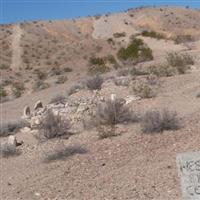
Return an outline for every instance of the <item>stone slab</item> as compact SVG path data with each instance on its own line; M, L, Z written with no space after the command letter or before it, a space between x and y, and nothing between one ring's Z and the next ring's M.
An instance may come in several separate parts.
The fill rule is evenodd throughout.
M180 178L181 182L181 188L182 192L183 200L200 200L200 151L196 151L198 152L189 152L177 154L176 161L177 162L178 174Z

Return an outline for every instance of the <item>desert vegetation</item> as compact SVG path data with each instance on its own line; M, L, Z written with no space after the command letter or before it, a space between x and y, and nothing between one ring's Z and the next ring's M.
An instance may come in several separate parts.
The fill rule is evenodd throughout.
M185 74L186 72L189 68L189 66L194 64L194 60L193 57L188 54L179 54L176 52L170 52L172 53L168 53L166 58L167 62L168 65L175 68L179 74Z
M10 135L12 135L16 133L22 128L26 126L28 126L26 125L28 124L23 121L20 120L18 121L6 123L2 123L0 129L0 137L6 137Z
M51 101L48 103L52 104L57 104L61 103L62 104L66 103L67 99L65 96L62 95L58 95L54 97L50 100Z
M140 97L143 98L152 98L156 96L156 89L154 88L150 85L146 83L140 83L136 82L138 83L133 84L132 89L134 93L135 94Z
M118 52L117 55L120 60L124 61L128 61L128 60L133 62L136 63L144 61L152 60L153 59L152 50L146 45L144 43L141 39L133 39L130 43L126 48L122 47Z
M15 147L17 146L11 145L8 143L2 143L4 144L0 144L0 156L8 158L6 157L10 157L20 155L21 152L19 151L20 150Z
M192 35L178 35L174 38L176 39L174 40L176 44L184 43L189 42L190 42L194 41L194 37L193 39Z
M38 138L42 140L46 140L56 138L62 138L60 137L68 138L71 134L69 130L70 130L70 124L68 120L65 120L60 117L62 116L56 115L51 111L48 111L48 112L45 117L41 124Z
M76 154L83 154L87 153L87 150L83 147L80 145L69 146L63 147L63 145L60 145L57 147L52 151L53 150L46 152L45 151L44 161L48 163L49 162L55 161L58 160L65 160L67 158Z
M87 80L86 84L88 89L93 90L100 90L103 83L103 78L99 75L97 75Z
M144 133L155 133L162 132L166 130L176 130L180 128L180 124L179 120L175 111L170 111L166 109L159 111L155 110L151 111L147 111L142 118L141 122L142 126L142 129Z
M142 32L141 35L145 37L150 37L158 39L165 39L166 37L164 34L155 32L156 31L148 31L146 30Z
M136 113L129 109L129 107L124 104L124 99L117 98L115 99L110 99L108 100L104 103L98 105L96 113L95 118L97 125L97 129L99 133L99 136L102 140L103 138L112 137L118 135L118 134L116 131L116 124L123 123L134 122L138 122L139 118L139 117Z

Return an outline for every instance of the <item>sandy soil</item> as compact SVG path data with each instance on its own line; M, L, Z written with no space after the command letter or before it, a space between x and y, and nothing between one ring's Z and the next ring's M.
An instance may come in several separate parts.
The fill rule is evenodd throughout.
M13 25L12 47L12 59L11 68L14 70L18 69L20 66L22 62L21 63L21 58L22 50L20 46L20 43L21 37L23 33L22 29L20 28L20 24L15 24L17 25Z
M0 199L5 200L126 200L181 200L180 180L178 176L176 165L176 154L182 152L199 150L200 136L200 99L195 96L200 90L200 41L189 44L190 48L184 45L176 45L170 41L143 38L146 43L153 49L154 61L139 64L142 65L151 65L164 62L164 57L168 51L177 51L190 53L195 59L195 64L185 75L177 75L172 77L160 78L160 85L157 96L151 99L144 99L132 102L132 107L136 110L142 113L150 109L168 108L171 110L176 110L182 126L180 130L174 131L165 131L161 134L154 134L150 135L142 133L141 128L139 123L118 125L117 129L120 134L119 136L108 139L99 140L98 135L95 129L87 130L72 136L67 140L58 141L54 140L39 144L33 135L35 131L21 132L16 134L17 139L24 142L18 149L22 152L19 156L8 158L4 158L0 157ZM45 106L51 98L59 94L66 94L66 89L78 82L86 78L82 76L86 71L84 67L74 69L82 75L78 76L70 77L67 83L48 88L39 92L30 93L12 101L0 104L1 122L5 122L17 120L21 117L24 106L27 105L33 109L34 103L38 100L42 100ZM69 147L76 145L80 145L85 151L75 153L75 154L64 159L48 163L44 163L44 157L47 152L51 152L57 145ZM13 40L13 47L15 54L13 54L13 69L17 69L20 63L20 39L22 32L17 24L14 29ZM105 16L95 22L94 37L109 37L117 28L110 27L107 32L100 26L104 24ZM116 93L122 96L126 96L129 91L126 87L106 87L101 90L106 93ZM72 22L69 22L71 28L69 35L75 31L78 37L77 30ZM116 20L114 15L108 23L113 24ZM80 22L79 26L86 32L85 27ZM145 21L158 27L155 23L156 17L153 22ZM119 23L124 23L122 14ZM7 138L0 138L0 142L6 139ZM64 23L58 23L60 27ZM149 10L148 15L152 15ZM91 23L87 21L89 27ZM195 12L194 16L199 15ZM102 54L106 52L103 49ZM70 62L73 64L73 58ZM80 92L83 97L85 95Z

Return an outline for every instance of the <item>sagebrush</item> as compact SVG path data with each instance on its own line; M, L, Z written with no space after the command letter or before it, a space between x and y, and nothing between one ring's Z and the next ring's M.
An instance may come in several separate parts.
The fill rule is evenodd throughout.
M180 122L175 111L169 111L168 109L164 109L161 111L154 110L152 111L147 111L143 117L142 120L142 129L144 133L155 133L162 132L165 130L176 130L180 128Z

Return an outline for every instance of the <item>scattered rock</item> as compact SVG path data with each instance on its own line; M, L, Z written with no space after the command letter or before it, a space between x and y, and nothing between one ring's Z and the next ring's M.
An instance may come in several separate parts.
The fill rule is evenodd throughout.
M141 98L141 97L133 95L129 95L131 96L127 96L125 99L126 103L124 104L128 104L134 101L140 100Z
M36 128L40 125L42 121L42 117L39 115L37 116L32 117L30 121L30 125L32 129Z
M36 102L34 106L34 110L38 110L39 108L43 108L43 105L41 101L40 100Z
M7 144L13 146L17 146L17 141L15 136L11 135L8 137L8 139Z
M25 106L23 113L23 117L25 118L29 118L31 114L30 107L29 106Z
M116 98L116 94L111 94L111 101L114 101Z
M20 130L22 132L30 132L32 130L28 127L25 127Z
M132 80L128 77L124 76L120 77L116 77L114 81L117 86L129 86L129 85L131 81Z

